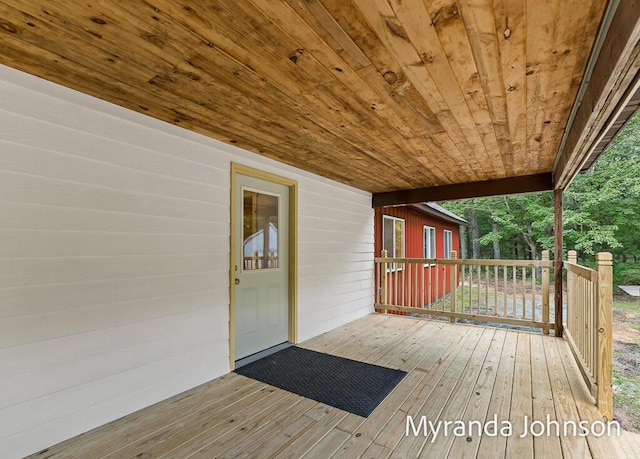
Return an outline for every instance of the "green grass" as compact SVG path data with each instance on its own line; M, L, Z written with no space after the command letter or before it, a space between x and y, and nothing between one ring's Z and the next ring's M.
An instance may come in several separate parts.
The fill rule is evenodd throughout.
M640 301L636 301L618 300L614 299L613 304L613 309L619 309L636 313L640 314Z
M634 425L636 428L640 428L640 396L639 398L640 377L626 377L618 371L614 370L613 372L614 398L614 404L625 407L626 412L634 417Z

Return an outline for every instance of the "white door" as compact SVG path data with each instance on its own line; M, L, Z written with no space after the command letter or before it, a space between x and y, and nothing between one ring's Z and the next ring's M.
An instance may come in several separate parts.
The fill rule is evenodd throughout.
M287 186L248 176L237 174L235 184L233 210L235 214L235 267L235 344L235 361L288 341L289 333L288 325L289 321L289 190Z

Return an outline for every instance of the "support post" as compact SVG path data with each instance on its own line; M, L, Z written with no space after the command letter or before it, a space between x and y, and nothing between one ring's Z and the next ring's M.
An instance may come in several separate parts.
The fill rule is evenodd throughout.
M578 280L577 276L574 272L567 271L566 288L567 292L566 299L566 306L567 314L566 321L573 340L580 341L578 330L582 330L582 328L577 325L579 318L584 315L579 310L583 306L579 304L576 297L579 289L577 284ZM569 250L567 253L567 262L577 265L577 251L573 250Z
M555 279L554 286L554 306L555 318L554 331L556 337L562 337L563 333L563 275L562 277L563 248L563 190L559 189L554 189L554 214L555 226L554 231L555 235L554 266L554 275Z
M388 303L387 298L387 262L383 260L381 267L381 290L380 294L381 298L381 303L385 305ZM381 250L381 258L387 258L387 250ZM388 310L384 309L383 311L386 315L387 311Z
M450 309L452 314L456 314L456 304L457 282L457 274L458 264L450 264ZM457 251L451 249L450 255L450 259L455 260L457 259ZM450 323L455 323L456 319L453 315L450 319Z
M597 372L596 376L597 388L596 403L606 422L612 420L613 410L612 375L612 280L613 271L612 266L612 253L605 252L596 254L598 278L597 334L598 338L597 357Z
M550 303L549 299L550 292L550 288L549 284L550 280L549 271L549 267L546 266L542 268L542 320L545 325L542 332L546 335L550 334L549 333L549 329L547 324L549 324L550 314L549 307ZM550 254L549 250L542 250L542 261L550 261Z

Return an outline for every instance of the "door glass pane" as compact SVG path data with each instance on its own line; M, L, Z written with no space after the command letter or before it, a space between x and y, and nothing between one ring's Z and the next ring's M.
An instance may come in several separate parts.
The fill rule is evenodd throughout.
M278 245L278 196L269 195L243 189L243 253L244 261L243 266L244 270L250 270L278 268L279 264Z

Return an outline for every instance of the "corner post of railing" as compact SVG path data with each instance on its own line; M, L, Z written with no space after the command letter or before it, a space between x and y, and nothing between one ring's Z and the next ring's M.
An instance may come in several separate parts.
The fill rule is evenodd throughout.
M550 279L549 267L545 265L542 269L542 318L545 325L542 332L546 335L550 334L548 325L550 321L550 313L549 309L550 301L550 289L549 285ZM542 250L542 261L550 261L550 250Z
M457 282L457 278L458 264L450 264L450 310L452 314L456 314L456 304ZM457 251L451 249L450 256L450 260L457 260ZM450 323L456 323L456 318L452 315L450 319Z
M566 253L568 253L568 262L572 263L573 264L577 264L577 251L573 250L570 250Z
M381 302L384 306L388 303L387 298L387 264L386 260L381 263L381 278L380 295ZM387 259L387 250L381 250L381 258ZM383 311L386 315L387 311L388 310L384 309Z
M597 334L598 338L596 378L597 386L596 404L606 421L612 420L613 403L612 380L612 315L613 287L612 283L613 273L613 258L611 253L603 252L596 255L597 275L598 280L597 291Z

